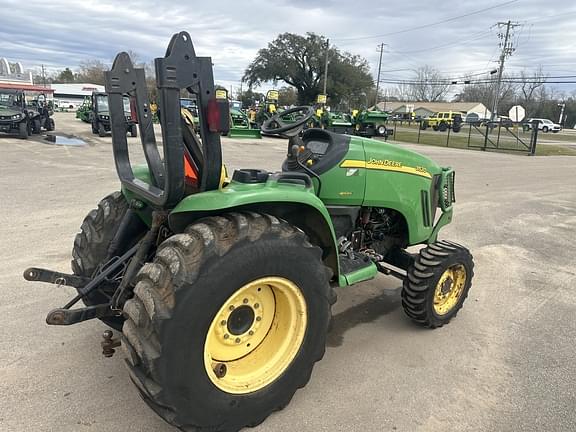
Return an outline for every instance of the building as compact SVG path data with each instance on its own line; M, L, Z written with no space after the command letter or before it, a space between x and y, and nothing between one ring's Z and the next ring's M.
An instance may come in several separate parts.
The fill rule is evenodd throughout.
M79 107L83 102L85 97L90 97L93 92L105 92L104 86L95 84L85 83L75 83L73 84L51 84L50 86L54 93L55 105L62 109L74 109Z
M5 58L0 58L0 88L14 90L23 90L27 99L33 99L40 94L44 94L48 100L51 100L53 94L52 90L42 86L34 85L33 80L32 72L24 70L21 62L11 63Z
M31 71L25 71L22 65L22 63L18 62L14 63L10 63L6 58L0 58L0 84L25 85L33 85L33 80Z
M379 102L377 105L378 109L390 112L393 115L404 115L412 113L417 118L427 118L438 112L463 112L467 116L477 119L483 119L490 118L491 113L484 104L477 102Z

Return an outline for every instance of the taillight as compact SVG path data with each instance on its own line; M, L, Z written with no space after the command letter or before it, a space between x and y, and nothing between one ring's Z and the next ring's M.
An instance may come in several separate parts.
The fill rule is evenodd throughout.
M227 99L221 99L213 98L208 101L207 112L207 118L208 128L210 132L219 133L227 133L229 130L229 108Z

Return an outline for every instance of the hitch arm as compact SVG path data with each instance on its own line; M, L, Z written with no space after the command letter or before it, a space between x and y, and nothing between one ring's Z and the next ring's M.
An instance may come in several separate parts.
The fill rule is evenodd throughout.
M90 282L90 278L88 278L71 274L62 273L50 270L32 267L25 270L23 275L25 280L43 282L80 288L86 285Z

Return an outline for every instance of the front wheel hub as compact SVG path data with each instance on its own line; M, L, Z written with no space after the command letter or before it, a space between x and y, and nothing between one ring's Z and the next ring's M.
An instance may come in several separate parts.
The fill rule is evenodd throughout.
M445 315L452 311L458 303L460 299L467 280L467 275L466 268L462 265L453 265L444 271L437 283L434 294L434 312L438 315Z

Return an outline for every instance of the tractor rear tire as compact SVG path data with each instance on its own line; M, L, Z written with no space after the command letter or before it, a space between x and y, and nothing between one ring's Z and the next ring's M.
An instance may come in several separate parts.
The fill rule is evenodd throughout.
M27 139L29 135L28 123L25 121L19 123L19 138L23 139Z
M314 364L323 357L333 295L329 282L331 272L323 265L321 249L310 244L302 231L272 216L253 213L232 213L203 219L188 226L184 233L173 235L160 245L153 263L146 263L137 276L134 297L126 302L122 344L131 377L147 404L167 422L185 431L235 431L260 424L273 412L286 407L295 392L309 381ZM221 348L217 356L212 348L214 343ZM234 331L231 323L240 323L240 330ZM232 315L241 311L245 321ZM296 308L286 306L288 297Z
M114 192L100 201L97 208L89 212L82 223L80 232L76 235L72 252L72 260L71 264L74 275L90 277L97 271L107 257L108 253L108 248L128 208L128 204L121 192ZM87 306L100 304L108 302L113 292L108 293L97 290L84 298L84 302ZM107 325L117 330L121 330L124 318L120 317L102 318Z
M421 250L408 270L403 286L402 295L402 303L405 313L417 323L428 328L434 328L441 327L455 317L467 297L471 284L474 265L472 256L468 250L462 246L448 241L440 241L430 244Z
M448 128L448 124L445 122L441 122L438 127L438 130L442 132L446 131Z
M432 126L432 128L434 131L438 131L439 129L440 128L436 125Z

